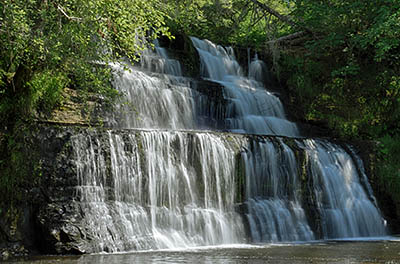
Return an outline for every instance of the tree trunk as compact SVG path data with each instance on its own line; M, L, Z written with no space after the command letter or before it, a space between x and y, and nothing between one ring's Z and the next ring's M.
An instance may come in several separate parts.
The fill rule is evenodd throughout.
M282 43L280 42L291 41L305 36L309 33L305 31L301 31L299 32L298 32L284 36L274 40L268 41L267 44Z

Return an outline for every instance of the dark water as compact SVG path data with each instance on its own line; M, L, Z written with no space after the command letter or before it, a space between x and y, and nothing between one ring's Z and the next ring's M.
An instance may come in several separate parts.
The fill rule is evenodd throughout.
M84 264L89 263L111 264L132 263L189 263L222 264L267 263L333 263L341 263L345 264L356 263L383 263L387 264L400 263L400 240L375 241L345 241L319 242L303 244L274 244L254 246L248 245L235 245L219 247L204 247L178 250L158 251L149 251L114 254L107 254L76 256L65 256L61 257L51 256L42 256L24 260L16 260L5 263L32 263L39 264L58 263L62 264L71 263L80 263Z

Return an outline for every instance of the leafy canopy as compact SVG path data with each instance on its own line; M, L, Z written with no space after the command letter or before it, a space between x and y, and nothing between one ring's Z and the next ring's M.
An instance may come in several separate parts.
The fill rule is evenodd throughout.
M0 5L0 69L0 121L12 120L19 116L27 116L34 110L49 110L60 98L56 95L63 87L68 86L85 91L93 91L110 95L114 93L109 84L109 70L96 64L98 62L107 62L126 56L131 59L136 59L138 53L151 40L162 34L170 36L164 21L167 17L165 4L155 0L17 0L1 0ZM39 105L48 109L37 109Z

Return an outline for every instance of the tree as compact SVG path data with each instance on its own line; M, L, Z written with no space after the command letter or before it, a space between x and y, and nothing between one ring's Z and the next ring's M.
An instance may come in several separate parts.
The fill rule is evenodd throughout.
M161 34L169 35L164 21L167 16L165 12L166 8L165 4L159 1L137 0L1 0L0 5L0 76L0 122L10 128L15 120L28 117L35 109L42 110L50 110L59 98L58 94L63 87L68 86L84 91L91 90L108 95L115 94L109 83L110 70L95 63L97 62L109 62L124 56L134 60L137 56L138 52L146 46L148 42Z

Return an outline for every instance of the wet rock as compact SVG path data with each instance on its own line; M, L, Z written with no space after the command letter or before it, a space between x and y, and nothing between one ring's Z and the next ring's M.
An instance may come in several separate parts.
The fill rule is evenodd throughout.
M13 243L15 244L10 244L5 247L1 248L0 249L0 262L1 260L5 261L15 257L21 257L28 256L30 252L22 245L19 243Z

